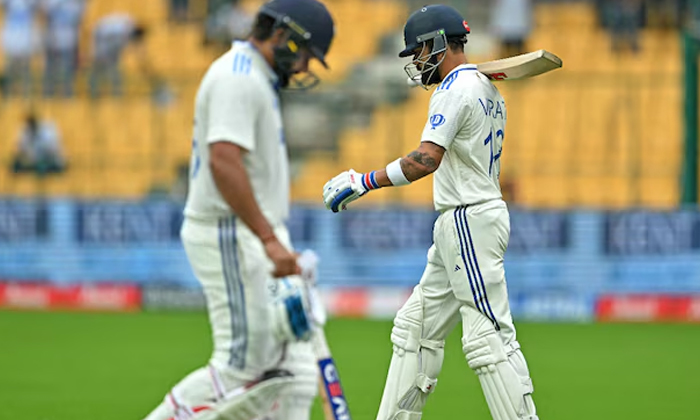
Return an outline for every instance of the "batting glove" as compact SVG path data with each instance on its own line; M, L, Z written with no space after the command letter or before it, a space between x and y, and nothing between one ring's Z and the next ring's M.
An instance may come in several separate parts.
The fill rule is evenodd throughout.
M279 339L285 341L308 341L311 337L313 325L307 299L305 297L305 285L300 281L295 281L298 277L290 279L285 277L274 284L275 287L269 289L272 296L272 300L273 304L269 307L274 331Z
M301 270L301 276L305 283L313 286L317 283L317 279L319 259L318 255L314 251L310 249L306 249L300 253L297 259L297 263Z
M334 212L338 212L346 209L349 203L356 200L371 190L379 188L375 178L375 171L364 174L355 172L351 169L336 176L325 184L323 191L323 197L325 206Z
M309 308L310 316L313 324L318 327L325 325L327 318L326 310L316 285L319 259L318 255L314 251L307 249L302 252L298 258L297 262L302 271L301 277L303 280L306 291L306 296Z

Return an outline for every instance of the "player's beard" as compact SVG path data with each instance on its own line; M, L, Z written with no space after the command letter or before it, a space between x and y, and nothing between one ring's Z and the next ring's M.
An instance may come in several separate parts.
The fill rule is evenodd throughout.
M278 78L280 87L284 88L288 86L291 77L293 73L292 70L294 63L298 56L286 47L276 47L274 50L274 59L275 63L274 70Z
M425 71L421 73L421 80L424 86L429 86L434 84L438 84L442 81L439 70L437 55L433 54L428 60L426 64L431 64L430 69Z
M276 47L274 51L275 63L273 69L278 78L278 87L299 90L307 90L312 88L319 84L320 80L316 74L311 71L299 72L294 71L295 64L299 59L299 55L291 51L286 47Z

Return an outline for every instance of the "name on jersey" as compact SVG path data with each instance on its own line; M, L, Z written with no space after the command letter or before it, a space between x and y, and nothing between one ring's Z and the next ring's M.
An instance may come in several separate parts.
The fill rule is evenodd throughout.
M489 116L495 119L505 120L505 110L506 110L504 101L494 101L490 99L486 98L479 98L478 100L486 116Z

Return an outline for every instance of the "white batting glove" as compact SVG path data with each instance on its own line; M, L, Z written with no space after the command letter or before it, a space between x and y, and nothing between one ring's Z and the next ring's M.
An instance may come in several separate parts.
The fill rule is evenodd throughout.
M300 253L297 259L297 264L301 269L301 277L307 284L311 285L315 285L317 280L317 274L318 270L319 258L317 254L313 250L309 249L306 249Z
M318 290L315 286L317 281L317 277L319 258L317 254L312 250L306 249L298 257L297 262L302 271L301 276L305 284L311 318L315 325L322 328L325 325L327 318L326 310Z
M325 184L323 191L323 197L325 206L334 212L346 210L349 203L356 200L370 191L379 187L375 177L375 171L367 173L358 173L351 169L336 176Z

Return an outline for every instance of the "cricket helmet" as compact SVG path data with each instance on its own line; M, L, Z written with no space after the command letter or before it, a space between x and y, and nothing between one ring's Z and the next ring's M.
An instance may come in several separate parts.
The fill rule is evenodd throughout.
M414 55L418 49L422 49L418 67L413 63L408 64L405 69L410 78L425 87L440 82L437 69L441 62L437 62L437 55L446 51L449 40L456 39L466 43L470 29L468 24L458 11L448 5L427 5L411 14L404 27L404 33L405 49L399 53L399 57L408 57Z
M275 28L282 28L288 31L288 38L284 45L276 48L275 53L276 70L280 76L282 87L286 86L293 75L291 69L294 63L299 57L299 47L304 47L308 49L313 57L317 59L327 69L326 56L330 48L334 35L334 24L333 19L326 7L317 0L271 0L260 8L259 13L275 19ZM318 78L309 72L315 80L313 85L318 84Z

